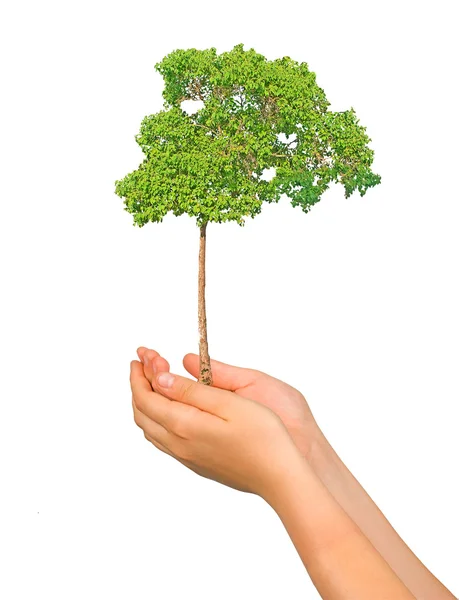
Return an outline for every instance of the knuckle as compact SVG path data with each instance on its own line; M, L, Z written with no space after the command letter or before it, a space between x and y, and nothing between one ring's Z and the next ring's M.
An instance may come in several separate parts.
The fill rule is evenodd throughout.
M144 412L145 408L145 403L144 399L141 395L137 395L133 397L133 401L135 406L139 411Z
M267 375L263 372L259 370L255 369L248 369L249 374L250 374L254 381L266 376Z
M186 419L182 416L174 419L173 432L179 437L183 438L187 438L188 436L188 424Z
M159 450L163 452L165 452L165 451L164 447L160 444L153 438L146 433L144 431L144 436L146 440Z
M189 462L192 458L192 454L190 450L183 442L179 442L174 445L173 452L174 454L179 460Z
M134 421L137 426L141 428L141 423L139 411L135 410L134 413Z
M181 399L187 401L191 400L192 397L195 384L191 382L192 383L188 383L182 388L181 395Z
M177 435L177 431L181 428L180 420L179 416L175 413L173 413L168 415L167 422L167 429L171 432Z
M172 422L172 431L179 437L187 439L192 435L194 428L195 415L195 411L189 409L191 407L185 406L180 412L173 417Z

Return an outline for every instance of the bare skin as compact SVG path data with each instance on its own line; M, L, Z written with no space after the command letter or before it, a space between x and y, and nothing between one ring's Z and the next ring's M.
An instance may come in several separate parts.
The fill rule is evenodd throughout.
M395 575L416 598L424 600L454 600L454 596L434 576L412 552L395 531L379 509L338 457L318 426L303 395L293 387L277 379L257 370L236 367L211 359L213 382L212 388L231 392L267 408L278 417L288 433L303 462L350 521L377 552ZM143 373L152 387L156 373L170 371L170 364L156 351L141 347L136 351L143 364ZM196 379L199 375L199 355L187 354L183 361L184 367ZM205 470L198 471L195 464L180 461L201 475L215 479L212 473ZM295 512L287 499L279 500L280 506L290 505L289 515ZM281 510L276 510L281 517Z

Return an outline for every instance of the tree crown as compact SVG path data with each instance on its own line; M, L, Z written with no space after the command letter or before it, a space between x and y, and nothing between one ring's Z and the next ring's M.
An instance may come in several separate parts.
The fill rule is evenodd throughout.
M197 218L198 227L207 222L235 221L241 226L245 217L260 213L263 202L277 202L284 193L306 213L333 181L343 183L346 199L357 189L362 197L368 188L379 184L382 178L371 171L374 153L367 145L370 141L353 108L343 112L331 112L324 91L317 85L315 73L309 71L307 63L297 63L288 56L270 61L252 49L245 51L239 43L231 51L217 54L216 50L178 49L165 56L154 68L164 77L164 109L143 119L136 140L146 157L138 168L115 183L115 193L124 199L125 209L134 216L134 224L141 227L150 221L160 223L169 211L178 216L185 213ZM190 115L181 108L184 100L201 101L202 107ZM276 169L272 180L263 179L265 169Z

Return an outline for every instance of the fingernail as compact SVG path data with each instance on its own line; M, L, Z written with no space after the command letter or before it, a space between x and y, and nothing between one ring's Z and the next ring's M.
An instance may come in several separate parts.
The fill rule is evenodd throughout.
M154 359L151 363L151 368L154 374L156 374L157 370L157 368L155 360Z
M144 365L148 367L149 365L149 360L147 355L145 354L143 359Z
M160 374L157 380L157 383L162 387L167 389L168 388L172 387L173 381L174 381L174 377L171 373L165 372Z

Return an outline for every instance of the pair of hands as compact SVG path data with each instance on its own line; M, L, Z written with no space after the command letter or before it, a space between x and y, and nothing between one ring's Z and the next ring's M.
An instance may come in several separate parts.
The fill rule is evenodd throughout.
M141 346L137 351L140 362L132 360L130 379L135 423L143 430L146 439L163 452L167 453L198 474L238 490L257 494L269 501L270 494L281 482L290 465L296 463L298 458L307 455L317 427L304 396L293 387L258 370L236 367L211 359L213 386L207 386L191 379L170 373L170 364L157 352ZM183 361L184 368L197 379L199 374L199 355L187 354Z

